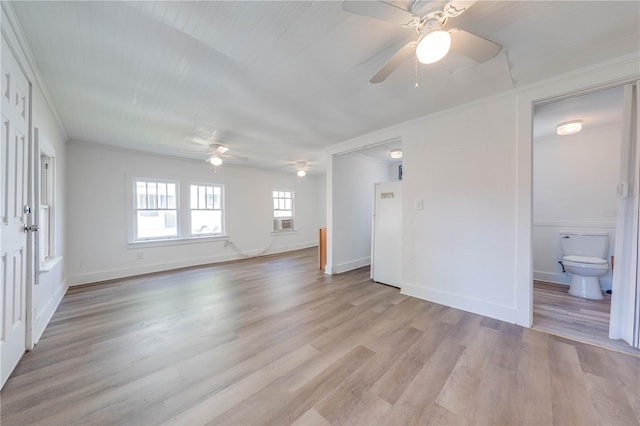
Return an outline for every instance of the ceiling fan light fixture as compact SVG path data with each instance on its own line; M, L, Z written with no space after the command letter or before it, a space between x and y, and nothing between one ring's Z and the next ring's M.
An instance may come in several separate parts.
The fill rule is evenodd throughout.
M574 120L560 124L557 128L557 135L561 136L574 134L580 132L582 129L582 120Z
M215 155L214 155L209 158L209 162L214 166L219 166L222 164L222 160L219 156Z
M296 164L296 173L299 178L304 178L302 177L306 176L307 162L305 161L298 161Z
M429 64L434 63L440 60L449 52L451 45L451 36L449 32L441 30L437 30L428 33L421 38L416 48L416 55L419 61L424 64Z

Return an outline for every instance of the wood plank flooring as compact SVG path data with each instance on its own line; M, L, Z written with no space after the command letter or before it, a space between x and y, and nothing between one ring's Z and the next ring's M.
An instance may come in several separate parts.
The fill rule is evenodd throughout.
M640 350L632 347L623 340L613 340L608 338L611 298L607 293L602 300L592 300L575 297L568 294L568 287L562 285L540 281L534 281L533 296L533 327L548 332L572 339L635 355L640 357Z
M34 351L26 354L0 395L1 425L310 425L531 424L640 424L640 359L401 295L397 289L370 282L368 267L329 278L317 270L317 250L311 249L286 254L153 275L70 289Z

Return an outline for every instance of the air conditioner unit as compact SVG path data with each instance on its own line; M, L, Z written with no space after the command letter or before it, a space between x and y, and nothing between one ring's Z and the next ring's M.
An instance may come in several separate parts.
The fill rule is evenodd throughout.
M291 218L277 218L275 219L274 220L274 231L278 232L279 231L284 231L293 230L293 219Z

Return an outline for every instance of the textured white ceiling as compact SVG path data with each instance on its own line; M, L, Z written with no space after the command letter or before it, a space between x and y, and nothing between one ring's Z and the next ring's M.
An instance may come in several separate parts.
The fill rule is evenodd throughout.
M640 50L640 1L480 1L459 18L450 19L448 27L460 27L503 44L504 52L485 64L475 65L452 54L436 65L417 67L418 88L414 88L416 70L413 60L403 64L384 82L373 86L367 80L399 46L415 38L415 31L345 12L340 1L304 2L300 1L148 2L16 2L12 3L57 111L70 139L204 159L206 148L192 141L212 140L229 146L233 153L249 158L241 163L260 167L287 168L297 159L313 163L311 173L322 169L323 149L345 139L587 65ZM422 2L418 10L427 10L443 2Z

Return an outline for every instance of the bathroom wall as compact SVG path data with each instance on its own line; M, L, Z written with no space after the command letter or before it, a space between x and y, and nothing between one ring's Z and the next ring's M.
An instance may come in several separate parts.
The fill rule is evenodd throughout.
M389 181L398 181L400 180L399 175L399 168L402 164L402 161L394 161L389 163Z
M534 279L570 285L571 275L563 272L558 262L562 257L559 235L560 231L605 231L609 233L609 258L613 254L616 222L615 210L617 205L616 188L619 173L621 125L616 124L590 130L585 123L585 129L578 134L566 136L553 136L534 140L533 179L533 206L534 224L533 231ZM610 289L612 275L610 270L601 280L602 289Z

